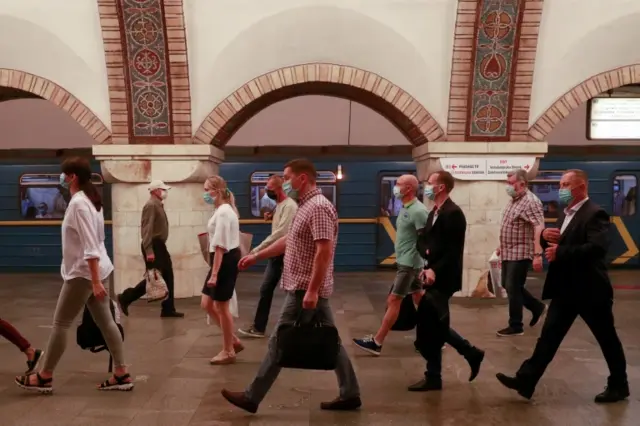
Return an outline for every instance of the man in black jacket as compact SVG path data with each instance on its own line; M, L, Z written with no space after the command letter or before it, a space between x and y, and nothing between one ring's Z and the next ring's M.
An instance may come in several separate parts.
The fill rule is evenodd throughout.
M471 370L470 381L477 377L485 352L473 346L450 328L449 301L453 294L462 289L463 256L466 228L466 221L463 211L448 197L455 183L451 173L444 171L432 173L424 189L424 196L435 202L435 207L429 214L426 226L420 234L417 245L418 251L428 262L420 277L426 285L426 291L418 307L416 347L427 362L425 378L409 387L409 391L426 391L442 389L441 371L442 367L442 357L441 348L445 342L456 349L469 363Z
M609 403L624 400L630 395L627 379L625 354L614 325L613 309L613 290L608 274L605 259L609 244L608 238L609 216L602 208L588 198L588 179L586 173L580 170L569 170L561 177L559 199L567 207L557 220L560 229L545 229L542 235L542 243L546 257L550 264L543 291L542 299L551 299L546 319L532 356L522 364L515 377L510 377L498 372L497 378L505 386L518 392L522 396L530 400L538 382L576 318L581 316L598 342L607 363L610 373L605 391L595 397L595 403Z

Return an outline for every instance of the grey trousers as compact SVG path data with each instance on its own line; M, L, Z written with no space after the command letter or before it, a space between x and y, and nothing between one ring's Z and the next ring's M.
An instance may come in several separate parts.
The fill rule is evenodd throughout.
M287 323L292 323L296 321L302 309L302 302L305 291L287 292L279 320L269 340L267 353L254 380L245 391L245 396L251 401L258 404L262 401L282 370L276 363L277 337L277 330L280 324ZM350 360L342 345L338 357L338 363L335 372L337 376L339 387L339 394L342 399L347 399L361 396L356 375ZM320 297L317 306L316 318L324 323L334 325L334 318L328 300Z
M53 321L53 327L44 359L43 371L54 371L66 348L68 330L77 316L79 315L86 304L96 324L101 331L116 367L125 367L123 341L110 310L110 301L108 296L99 301L94 297L91 281L83 278L76 278L64 282L57 303ZM104 287L108 290L106 283Z

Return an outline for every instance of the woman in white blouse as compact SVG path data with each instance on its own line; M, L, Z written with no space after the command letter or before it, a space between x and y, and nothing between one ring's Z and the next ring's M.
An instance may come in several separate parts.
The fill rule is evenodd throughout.
M238 263L241 257L240 250L240 236L238 215L233 200L233 196L227 188L226 182L219 176L213 176L204 181L204 201L215 206L215 211L208 223L209 247L211 268L206 278L202 293L202 307L219 325L223 334L223 350L217 355L211 359L211 364L217 365L234 363L236 359L236 354L244 348L234 333L233 320L229 305L235 289L235 285L238 274Z
M74 320L86 305L103 336L114 361L115 374L97 387L101 390L116 390L127 391L133 389L134 385L124 361L123 340L110 310L110 301L103 283L113 271L114 267L108 256L105 246L104 220L102 199L97 189L91 182L91 171L89 163L86 159L76 157L63 161L60 185L69 189L72 196L65 214L62 226L62 258L61 274L64 281L57 303L53 320L53 327L45 354L43 366L39 372L16 378L16 382L21 388L48 393L52 392L53 373L66 348L68 330Z

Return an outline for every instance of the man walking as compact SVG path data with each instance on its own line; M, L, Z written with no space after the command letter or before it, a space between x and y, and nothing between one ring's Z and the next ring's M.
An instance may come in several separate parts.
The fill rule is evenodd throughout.
M416 246L419 231L425 227L428 217L428 210L422 203L417 200L417 193L419 186L418 179L413 175L406 174L397 179L397 183L393 190L395 198L401 201L403 206L397 216L395 248L396 254L397 271L394 283L387 300L387 308L380 327L376 334L353 340L357 347L375 356L379 356L385 339L398 317L402 301L407 294L413 294L415 305L419 302L422 293L422 285L417 278L424 265L423 259L418 252Z
M521 169L507 173L506 191L511 198L507 204L503 213L500 234L500 246L497 251L502 261L502 286L507 290L509 305L509 326L496 332L500 337L523 335L523 306L532 312L531 327L536 326L546 309L546 305L532 295L525 287L529 267L533 261L533 267L536 272L542 271L542 250L539 238L544 228L544 216L542 202L528 188L527 176L525 170Z
M290 225L298 209L297 203L286 195L282 188L282 178L273 174L268 180L266 188L266 195L277 204L272 217L272 232L264 241L252 250L250 254L255 254L268 247L287 234ZM269 258L260 290L260 297L254 319L253 324L246 328L237 330L244 336L260 338L264 337L272 303L274 291L281 278L284 264L284 254Z
M317 173L313 164L307 160L300 159L291 161L285 165L283 189L289 197L298 201L298 211L287 234L270 246L254 254L249 254L240 261L239 267L244 270L259 260L285 254L282 287L287 294L278 324L295 322L303 310L315 310L315 319L329 325L334 325L334 318L328 300L333 291L334 254L338 235L338 216L335 208L316 186ZM230 403L250 413L254 413L279 375L281 369L277 364L277 328L271 335L267 353L254 380L244 392L234 392L224 389L220 392ZM355 410L361 406L359 385L354 371L345 349L341 345L336 370L340 392L339 396L335 400L321 403L321 408L327 410Z
M146 269L154 268L159 270L168 287L168 297L162 302L161 318L183 318L184 314L176 311L174 303L174 276L171 257L167 249L166 242L169 236L169 225L163 202L167 197L171 187L159 180L153 180L148 187L150 196L142 211L141 222L141 234L142 240L141 247ZM142 279L135 287L126 289L123 293L117 296L122 312L128 316L128 309L129 305L143 296L146 292L146 280Z
M614 325L613 306L613 289L607 272L606 259L609 243L608 239L609 215L600 207L588 198L588 179L586 173L580 170L569 170L562 177L560 183L560 199L567 207L558 219L559 229L545 229L542 234L542 243L545 248L545 256L550 263L543 290L543 299L551 299L549 310L532 356L522 364L514 378L498 373L497 378L502 384L528 399L532 397L536 386L576 318L581 316L596 339L604 356L610 372L606 389L594 398L596 403L611 403L626 399L630 394L627 378L625 354Z
M427 368L423 379L408 388L409 391L422 392L442 389L442 347L445 342L454 347L467 361L471 369L470 382L477 377L485 352L475 347L450 328L449 301L453 294L462 289L463 257L466 229L466 221L463 211L448 197L456 184L450 172L440 171L431 174L425 186L425 197L434 201L435 206L429 214L425 228L421 232L418 243L419 253L425 257L427 264L421 274L421 278L428 288L419 303L417 315L416 347L427 362Z

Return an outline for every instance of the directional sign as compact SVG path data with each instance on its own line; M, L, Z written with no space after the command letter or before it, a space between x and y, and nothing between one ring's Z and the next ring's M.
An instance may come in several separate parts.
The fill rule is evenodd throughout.
M521 157L513 156L511 157L458 157L440 158L440 163L443 170L448 171L456 178L462 180L505 180L508 172L518 169L531 170L535 164L535 157Z

